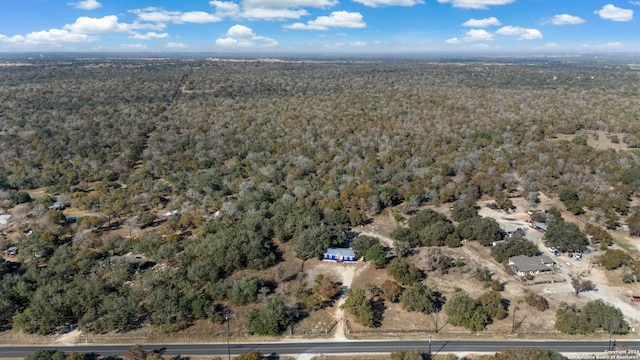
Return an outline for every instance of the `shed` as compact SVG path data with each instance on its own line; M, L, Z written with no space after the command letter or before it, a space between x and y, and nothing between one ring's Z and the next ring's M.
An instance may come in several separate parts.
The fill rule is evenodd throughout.
M9 221L11 217L11 215L7 214L3 215L0 215L0 224L7 224Z
M356 262L355 253L352 248L327 248L324 254L323 259L324 261L347 262Z
M547 228L547 224L540 222L534 222L533 224L532 222L532 227L536 230L543 232L546 232Z
M65 208L64 204L60 202L55 202L55 203L51 205L48 209L51 210L64 210Z
M18 247L16 246L12 246L7 249L7 254L11 256L13 256L17 255L18 251Z

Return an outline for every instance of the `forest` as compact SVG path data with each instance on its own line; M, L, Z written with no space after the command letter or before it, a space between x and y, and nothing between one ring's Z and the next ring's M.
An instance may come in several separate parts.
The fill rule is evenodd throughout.
M243 60L192 58L46 58L24 63L0 62L0 213L12 214L12 225L1 229L0 248L19 247L17 256L0 260L0 327L47 335L75 326L91 334L153 326L167 332L183 330L202 318L218 323L242 307L245 333L281 335L302 311L312 311L338 296L338 284L319 277L303 290L295 276L284 277L279 266L286 261L279 245L290 244L301 261L321 257L326 247L342 245L350 228L367 223L372 216L400 208L409 215L422 206L451 203L455 223L444 216L421 211L393 235L399 246L397 259L387 259L377 240L353 246L367 261L396 273L406 290L396 283L386 294L404 303L409 311L434 312L441 307L455 317L456 302L469 310L486 309L469 328L480 330L494 317L505 316L495 289L480 300L472 299L461 289L449 305L433 290L415 283L424 269L415 269L402 257L417 247L462 246L466 239L487 245L499 238L497 224L476 216L472 205L481 198L492 198L507 209L511 196L523 196L534 206L539 191L558 197L570 212L586 218L598 232L628 224L631 235L640 235L640 211L636 195L640 187L640 104L639 100L640 73L621 62L584 58L484 59L323 59ZM364 293L354 292L348 305L364 323L375 323L375 316L358 310L373 306ZM567 323L579 319L579 309L566 305L561 314ZM631 259L612 253L611 267L634 264ZM628 327L621 319L616 325L592 325L615 331ZM513 249L498 249L495 256L505 260ZM60 209L75 208L79 216L65 216ZM588 331L565 325L569 334ZM593 146L603 136L611 146ZM578 237L573 247L585 245L586 238ZM538 250L525 244L531 254Z

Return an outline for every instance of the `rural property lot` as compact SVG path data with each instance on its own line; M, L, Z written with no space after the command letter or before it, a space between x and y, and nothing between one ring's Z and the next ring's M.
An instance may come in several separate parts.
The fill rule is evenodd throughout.
M510 333L513 323L513 313L515 308L517 322L522 321L517 332L554 332L555 311L561 302L573 303L581 305L591 300L600 299L620 309L628 320L633 332L640 327L640 313L638 305L629 301L629 296L633 294L634 285L623 284L618 273L609 271L595 264L601 251L585 255L580 262L563 254L555 256L543 245L543 234L530 227L528 221L530 217L526 200L521 197L511 199L517 208L511 213L490 209L485 206L492 200L479 201L479 215L494 218L505 231L512 231L518 228L525 228L526 237L538 245L541 251L552 257L557 263L552 274L539 274L532 282L526 282L506 271L503 265L496 263L490 255L490 248L483 247L473 242L467 242L459 249L439 248L446 254L455 259L464 259L465 267L451 269L448 274L428 274L425 284L449 297L457 286L477 297L487 290L472 275L472 270L478 267L486 267L493 273L493 277L502 280L506 285L502 296L510 300L510 316L506 319L497 321L488 327L487 332ZM390 331L394 329L426 329L433 328L435 320L433 316L404 312L398 304L391 304L387 306L380 331ZM378 236L386 246L390 246L393 242L389 235L399 225L390 215L382 215L375 218L372 223L356 230L365 235ZM368 268L358 274L354 282L355 286L365 286L365 284L379 284L389 277L385 271ZM542 312L532 308L523 301L527 292L534 292L542 295L549 301L550 309ZM577 297L571 284L571 278L581 274L596 285L596 290L580 293ZM563 209L559 203L541 193L537 209L547 209L554 206ZM577 223L582 229L584 225L581 220L569 213L561 211L566 220ZM466 331L447 325L442 331L458 333ZM420 260L426 250L422 248L413 258L419 267ZM448 206L440 206L434 209L450 216ZM439 314L441 325L446 322L446 314ZM634 241L627 236L624 241L629 242ZM359 326L353 325L356 331Z

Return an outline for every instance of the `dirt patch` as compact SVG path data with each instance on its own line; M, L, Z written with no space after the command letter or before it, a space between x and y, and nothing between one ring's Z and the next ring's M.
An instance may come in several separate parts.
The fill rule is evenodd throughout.
M390 246L392 247L393 240L390 237L391 233L395 230L401 225L396 221L390 213L383 214L372 217L372 221L368 224L360 227L361 228L355 228L352 230L366 235L379 237L386 242L391 242Z
M305 261L304 268L305 275L309 281L313 281L317 275L321 274L342 283L343 293L335 302L331 307L321 310L324 316L312 313L309 318L304 320L300 326L304 326L306 332L317 335L321 335L326 330L333 333L332 339L335 341L347 341L348 339L345 334L344 323L344 311L341 307L346 299L346 290L352 287L354 279L359 273L368 268L367 263L339 263L322 261L315 259Z
M631 149L622 141L627 134L621 133L609 133L605 131L597 130L581 130L573 134L555 134L555 138L549 139L553 141L561 141L559 140L571 141L578 136L585 136L587 139L587 145L595 149L602 150L606 150L611 149L619 151L628 151ZM617 142L614 141L618 138Z
M384 304L385 308L382 319L381 326L374 329L357 324L351 318L349 325L358 338L364 333L375 336L375 333L379 333L394 332L398 330L424 330L434 327L434 320L429 320L429 316L421 313L410 313L402 309L401 305L396 303L386 302ZM371 266L366 266L355 274L352 287L354 289L368 289L374 286L380 286L385 280L390 279L385 269L377 269Z
M72 217L79 218L92 216L99 217L105 217L101 213L86 211L81 210L77 208L71 207L69 207L63 210L63 212L66 217Z

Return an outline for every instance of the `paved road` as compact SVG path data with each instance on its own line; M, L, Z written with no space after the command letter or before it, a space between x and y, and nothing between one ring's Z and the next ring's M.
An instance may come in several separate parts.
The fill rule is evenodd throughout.
M389 353L394 350L412 350L418 348L427 353L429 347L429 340L420 341L360 341L338 342L269 343L232 343L229 348L232 355L240 354L258 348L263 354L294 355L309 353L314 354L351 354L374 353ZM506 348L521 347L532 347L549 349L564 353L593 353L602 354L613 344L608 341L525 341L521 340L501 341L433 340L431 344L432 353L467 352L497 352ZM84 345L62 346L11 346L5 345L0 347L0 358L21 358L39 349L55 349L66 352L74 352L104 356L123 356L132 345ZM226 344L157 344L142 346L147 351L156 351L166 356L187 355L226 356L228 350ZM627 341L621 340L616 343L618 349L624 347L640 351L640 340ZM640 359L640 355L634 358Z

